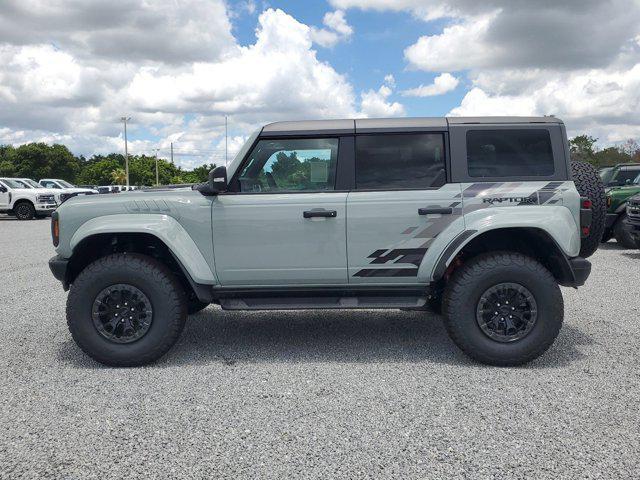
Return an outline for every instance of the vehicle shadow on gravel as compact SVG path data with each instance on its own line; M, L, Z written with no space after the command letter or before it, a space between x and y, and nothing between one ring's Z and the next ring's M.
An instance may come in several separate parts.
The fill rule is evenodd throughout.
M605 243L601 243L599 247L597 248L604 250L629 250L619 244L615 240L611 240Z
M438 363L462 366L481 366L464 356L450 340L439 317L427 312L382 311L324 311L230 312L209 306L205 311L189 317L181 338L169 353L150 368L174 367L180 365L208 364L217 362L230 368L237 364L280 362L302 363L337 362L370 363L375 362L415 362ZM592 342L590 338L573 326L565 325L554 346L542 357L522 368L556 368L565 366L583 357L579 347ZM84 355L70 339L62 344L58 355L60 360L78 367L97 368L102 367Z

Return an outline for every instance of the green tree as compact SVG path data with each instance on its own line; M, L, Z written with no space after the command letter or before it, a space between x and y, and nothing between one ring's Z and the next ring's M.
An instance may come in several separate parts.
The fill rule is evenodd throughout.
M126 184L126 171L123 169L119 168L112 171L111 175L113 183L117 185L122 185Z

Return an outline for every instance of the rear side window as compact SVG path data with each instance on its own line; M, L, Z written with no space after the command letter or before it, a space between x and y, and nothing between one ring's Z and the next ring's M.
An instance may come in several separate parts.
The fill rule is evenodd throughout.
M440 133L426 134L397 134L361 135L356 137L356 188L362 190L371 189L375 190L386 189L421 189L442 186L445 182L444 136Z
M524 129L501 129L499 130L469 130L466 135L468 175L472 177L511 177L534 176L549 176L554 174L554 162L550 136L548 130Z

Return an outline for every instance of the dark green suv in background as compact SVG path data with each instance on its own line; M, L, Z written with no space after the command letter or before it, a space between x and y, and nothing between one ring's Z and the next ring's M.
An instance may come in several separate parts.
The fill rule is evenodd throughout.
M620 164L610 168L602 169L600 175L606 188L607 202L607 213L603 241L607 241L614 237L618 243L626 248L635 248L636 244L626 227L626 222L627 218L626 207L628 199L636 194L640 193L640 164L636 163Z

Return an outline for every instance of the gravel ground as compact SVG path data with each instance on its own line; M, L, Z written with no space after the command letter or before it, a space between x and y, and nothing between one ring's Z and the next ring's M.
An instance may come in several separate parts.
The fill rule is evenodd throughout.
M20 222L0 216L0 478L209 478L221 476L232 478L386 478L640 478L640 377L638 373L640 254L607 243L593 258L593 275L581 290L564 289L566 323L555 345L540 359L523 368L491 368L472 363L452 345L437 316L416 312L384 311L340 312L335 311L250 313L225 312L213 307L190 318L181 340L163 360L147 368L111 369L97 364L76 348L66 328L64 313L66 294L49 272L46 261L53 253L47 220Z

